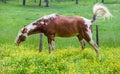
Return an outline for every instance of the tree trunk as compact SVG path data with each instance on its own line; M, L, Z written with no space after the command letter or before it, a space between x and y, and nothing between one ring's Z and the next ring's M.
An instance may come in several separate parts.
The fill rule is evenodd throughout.
M33 1L36 3L36 0Z
M41 0L39 2L39 6L41 6Z
M45 0L46 4L46 7L49 7L49 1L47 0Z
M78 4L78 0L76 0L76 4Z
M6 3L6 0L2 0L3 3Z
M102 3L104 3L104 0L102 0Z
M25 6L26 2L26 0L23 0L23 6Z

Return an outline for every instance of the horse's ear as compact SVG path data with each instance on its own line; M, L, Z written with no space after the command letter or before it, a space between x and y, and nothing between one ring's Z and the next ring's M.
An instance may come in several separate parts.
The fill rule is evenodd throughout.
M22 33L27 33L27 28L24 28L22 31Z

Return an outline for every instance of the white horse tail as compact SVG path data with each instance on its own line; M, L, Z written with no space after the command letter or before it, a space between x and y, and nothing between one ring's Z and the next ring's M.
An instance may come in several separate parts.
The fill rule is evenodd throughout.
M112 17L112 15L109 11L107 7L106 7L102 4L100 3L98 3L94 5L93 8L93 17L92 21L93 23L96 19L96 17L100 17L99 16L104 18L108 18L108 19Z

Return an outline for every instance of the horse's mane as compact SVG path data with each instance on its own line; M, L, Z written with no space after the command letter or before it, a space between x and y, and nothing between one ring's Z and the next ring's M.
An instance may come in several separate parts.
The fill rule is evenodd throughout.
M58 16L60 15L57 14L49 14L51 15L47 15L40 18L35 21L34 24L41 23L42 21L43 24L47 24L51 21L52 21Z
M44 16L40 19L49 19L47 20L51 19L52 20L56 18L57 15L58 17L58 14L51 14L49 15Z

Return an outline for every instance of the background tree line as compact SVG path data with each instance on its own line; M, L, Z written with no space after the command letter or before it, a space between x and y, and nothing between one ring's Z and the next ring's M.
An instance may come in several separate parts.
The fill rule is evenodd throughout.
M45 4L46 3L45 7L49 7L49 1L53 2L52 1L54 0L44 0ZM26 4L26 0L22 0L22 5L25 6ZM39 6L43 5L42 4L42 0L39 0ZM70 1L75 1L76 4L78 4L78 0L72 0ZM7 0L0 0L4 3L6 3ZM65 1L67 0L56 0L58 2ZM35 3L38 1L34 0Z
M67 1L73 1L75 4L79 4L81 1L87 1L87 0L30 0L33 1L33 2L38 3L39 6L42 6L42 4L46 4L44 5L45 7L49 7L50 6L50 2L52 3L52 2L55 2L56 1L56 2L67 2ZM94 0L95 2L102 2L102 3L120 3L120 1L119 0ZM25 6L26 5L27 1L29 1L29 0L17 0L17 1L21 1L22 5ZM7 0L1 0L3 3L7 3ZM16 1L16 0L15 0Z

